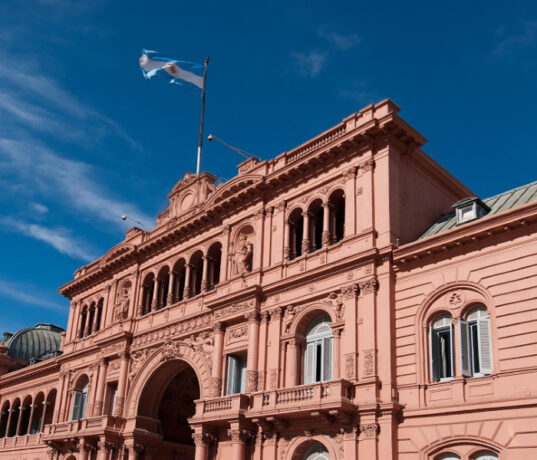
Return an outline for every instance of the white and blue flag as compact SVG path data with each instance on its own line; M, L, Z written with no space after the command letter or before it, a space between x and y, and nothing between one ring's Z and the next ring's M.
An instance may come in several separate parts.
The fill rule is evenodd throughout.
M150 79L154 76L159 75L170 78L169 82L172 83L182 85L187 82L201 89L203 88L203 77L195 73L202 71L204 66L183 61L176 60L165 57L154 51L143 49L139 61L143 74L146 79Z

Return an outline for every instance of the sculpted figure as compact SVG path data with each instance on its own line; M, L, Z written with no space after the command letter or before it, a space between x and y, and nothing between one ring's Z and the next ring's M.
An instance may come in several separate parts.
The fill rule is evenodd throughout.
M253 250L253 245L250 243L245 235L241 235L239 239L235 253L235 261L237 268L238 273L241 274L247 273L251 271L251 262Z
M129 301L129 291L127 286L123 286L119 295L118 303L114 307L114 320L119 321L126 318L128 313Z

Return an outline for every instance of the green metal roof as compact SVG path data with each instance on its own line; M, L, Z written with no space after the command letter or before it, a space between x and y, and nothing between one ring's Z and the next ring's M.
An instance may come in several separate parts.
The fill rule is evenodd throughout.
M31 363L40 361L56 355L61 352L60 348L61 342L61 333L63 329L50 324L38 324L33 328L29 328L23 329L15 333L5 342L5 346L8 348L7 355L20 360L27 361Z
M486 199L482 200L490 209L486 216L491 215L523 205L533 201L537 199L537 181L521 186ZM454 210L444 215L423 234L419 239L425 238L429 236L438 234L451 229L456 226L456 215ZM467 225L469 222L461 225Z

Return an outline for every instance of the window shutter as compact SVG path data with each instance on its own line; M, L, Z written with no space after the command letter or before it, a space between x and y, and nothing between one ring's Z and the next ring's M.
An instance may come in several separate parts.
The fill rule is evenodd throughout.
M431 325L430 330L430 359L431 379L434 381L439 381L439 368L440 358L439 341L438 337Z
M463 376L472 376L471 361L471 347L469 335L469 327L467 321L459 320L460 327L460 331L461 335L460 339L461 351L461 371Z
M80 415L80 411L82 394L78 391L74 391L74 398L72 414L72 420L77 420L81 418Z
M482 317L477 320L479 354L480 360L480 372L484 374L492 374L492 351L490 331L490 319L487 317Z
M323 343L324 347L323 348L323 380L332 380L333 359L332 340L333 342L332 336L324 339Z
M244 393L245 389L246 377L247 364L246 357L241 357L243 358L238 358L238 360L240 368L240 379L241 380L237 379L237 393Z
M237 380L237 358L234 356L227 356L227 366L226 389L226 394L229 395L236 393L235 388L235 383Z
M449 329L450 333L449 338L449 350L450 356L449 354L450 368L450 373L449 377L454 377L454 361L453 336L453 324L451 324Z
M80 404L80 412L79 417L80 419L85 418L86 409L88 394L87 390L81 393Z
M315 378L315 370L316 358L315 360L316 342L311 342L307 343L305 355L304 372L304 383L306 384L313 383Z

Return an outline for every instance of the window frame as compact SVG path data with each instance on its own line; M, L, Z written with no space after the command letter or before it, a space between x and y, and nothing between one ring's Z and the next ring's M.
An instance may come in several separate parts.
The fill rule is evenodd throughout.
M334 351L333 350L333 333L330 327L331 320L328 315L322 315L311 322L304 340L303 375L303 384L312 384L332 380L333 376ZM311 332L322 327L327 325L328 329L320 332Z
M451 315L447 313L442 313L431 320L429 327L429 349L430 371L430 380L433 382L438 383L450 381L455 377L455 363L454 359L455 355L454 344L454 328L453 319ZM440 377L440 373L439 369L440 363L440 333L443 333L449 330L449 365L450 376L444 377ZM449 324L435 326L438 321L449 318Z
M490 316L485 305L479 305L473 307L467 314L464 320L459 321L460 325L460 344L461 372L463 376L472 378L475 377L484 377L493 373L493 357ZM479 370L476 372L476 355L479 362ZM482 363L488 362L488 366ZM488 343L484 343L485 339Z
M225 395L229 396L237 394L241 394L245 393L247 364L247 353L234 353L226 355L226 376Z

